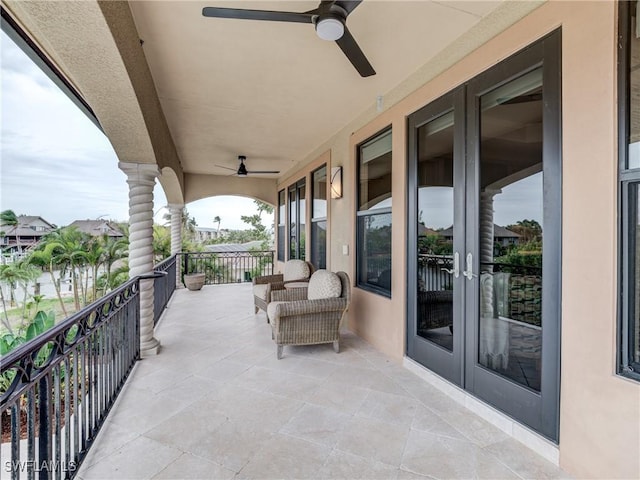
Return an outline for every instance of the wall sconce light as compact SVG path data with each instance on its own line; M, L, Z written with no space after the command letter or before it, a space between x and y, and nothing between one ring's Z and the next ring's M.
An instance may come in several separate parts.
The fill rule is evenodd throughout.
M330 184L331 194L331 198L335 199L342 198L343 195L342 190L342 167L332 167L331 170Z

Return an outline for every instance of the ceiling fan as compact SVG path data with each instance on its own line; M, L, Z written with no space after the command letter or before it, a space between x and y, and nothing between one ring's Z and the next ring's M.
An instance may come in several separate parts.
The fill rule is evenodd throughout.
M362 77L372 76L376 73L346 26L346 21L349 14L360 4L362 0L322 0L317 8L306 12L290 12L211 7L205 7L202 12L203 16L208 17L302 23L310 23L314 25L318 36L325 40L335 40L338 45Z
M248 171L245 166L246 156L241 155L237 157L240 163L240 164L235 174L233 174L241 177L245 177L249 175L260 174L278 174L281 172L273 170L271 171L264 170L266 171ZM215 165L218 167L226 169L235 171L235 169L221 165Z

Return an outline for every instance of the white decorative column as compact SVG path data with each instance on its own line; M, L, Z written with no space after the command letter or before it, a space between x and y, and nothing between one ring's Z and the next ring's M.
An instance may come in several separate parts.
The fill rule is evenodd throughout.
M481 316L480 331L480 359L482 364L494 369L500 368L504 369L508 368L509 348L509 325L503 320L499 318L494 295L494 278L492 265L486 265L483 269L489 273L484 274L480 273L480 312ZM502 191L498 189L494 190L488 189L480 193L480 264L493 264L494 256L494 197Z
M494 237L494 218L493 199L495 195L501 193L501 190L483 190L480 195L480 217L479 221L480 239L480 264L493 263ZM483 277L480 273L481 305L481 316L484 318L497 318L497 313L494 308L493 287L493 276L490 274ZM493 266L486 266L486 270L493 272Z
M171 232L171 255L179 254L182 250L182 241L181 237L182 223L182 214L184 205L178 204L169 204L168 206L171 218L170 230ZM180 276L181 267L179 257L176 264L176 286L181 285Z
M127 182L129 186L129 274L130 278L151 273L154 267L153 240L153 191L156 178L160 173L156 164L119 163L119 167L127 176ZM155 355L159 351L160 343L154 336L154 279L140 280L140 340L141 356Z

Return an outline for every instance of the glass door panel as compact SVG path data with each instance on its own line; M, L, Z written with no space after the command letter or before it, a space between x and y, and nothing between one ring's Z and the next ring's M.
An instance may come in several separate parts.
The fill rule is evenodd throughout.
M433 120L418 128L418 201L417 236L418 273L417 292L417 334L422 337L450 351L453 351L453 323L454 253L453 247L454 229L454 113L450 112Z
M543 204L542 69L539 68L480 97L480 139L479 245L480 279L478 288L479 314L478 363L520 384L536 391L540 391L542 339L542 282Z
M409 151L411 160L409 166L409 252L414 252L408 264L410 287L408 298L408 355L442 377L462 387L463 379L463 345L464 279L460 273L460 252L464 251L465 201L464 160L464 88L459 89L433 102L409 117Z

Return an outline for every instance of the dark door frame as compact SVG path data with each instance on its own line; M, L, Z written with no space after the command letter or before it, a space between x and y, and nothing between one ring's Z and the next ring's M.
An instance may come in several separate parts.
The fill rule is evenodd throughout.
M464 188L465 250L460 252L462 270L467 252L473 253L475 273L480 271L479 250L477 230L479 223L478 185L479 171L479 100L480 96L536 68L543 66L543 183L544 193L543 214L544 218L542 308L543 327L542 332L541 389L538 393L508 380L478 363L478 278L469 281L462 277L466 285L457 291L463 292L465 309L460 322L459 335L464 335L464 360L460 366L449 356L435 353L434 371L517 420L555 442L559 441L561 307L562 217L561 65L561 31L557 30L481 74L464 85L429 104L408 118L408 148L407 169L408 195L407 199L408 223L407 253L417 252L417 170L416 131L419 126L446 112L445 106L461 108L451 100L460 90L466 94L461 110L465 115L465 122L461 122L466 143L463 147L465 166L462 173L454 169L454 183L462 176L466 184ZM407 271L407 355L412 358L421 358L425 351L416 334L417 261L409 261ZM454 361L448 370L438 366L447 359ZM460 382L455 381L458 370L461 376ZM457 134L458 115L454 114ZM459 147L457 137L453 149Z
M465 145L465 120L464 115L465 87L461 86L455 90L444 95L408 117L408 139L409 143L407 168L408 178L408 252L417 253L418 184L418 145L417 132L420 127L450 112L454 113L454 163L453 167L454 201L454 226L453 236L454 240L453 251L463 255L464 247L465 163L464 153ZM453 285L453 350L450 351L417 335L417 295L408 294L407 315L408 322L407 329L407 348L409 356L429 365L434 372L459 386L463 385L464 380L462 355L455 353L463 348L464 326L462 306L464 297L464 278L461 274L457 279L452 277ZM409 292L417 292L418 263L409 261L407 268L407 283Z

